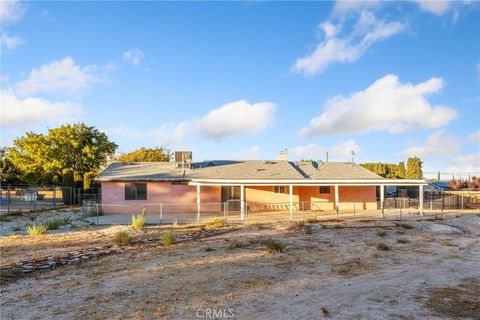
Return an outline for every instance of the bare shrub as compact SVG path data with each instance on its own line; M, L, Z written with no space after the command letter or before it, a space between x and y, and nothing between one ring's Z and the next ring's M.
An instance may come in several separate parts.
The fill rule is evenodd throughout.
M265 240L264 239L263 243L265 247L265 250L269 252L270 253L278 253L286 251L286 245L279 241L272 239L274 238L269 238Z
M40 225L32 224L34 225L27 226L26 229L27 233L31 236L36 236L44 234L48 229L49 228L45 225Z
M118 230L120 231L116 231L113 235L113 241L118 245L127 245L131 243L132 239L132 238L128 232L124 230Z
M143 229L146 222L145 215L145 210L144 208L141 214L133 215L132 214L132 218L131 227L135 230L141 230Z
M381 251L389 251L390 249L390 247L385 243L381 242L377 244L376 248Z
M386 235L386 231L384 230L378 230L376 233L376 235L380 237L384 237Z
M164 244L169 246L175 244L176 242L176 235L172 232L164 232L162 236L162 241Z

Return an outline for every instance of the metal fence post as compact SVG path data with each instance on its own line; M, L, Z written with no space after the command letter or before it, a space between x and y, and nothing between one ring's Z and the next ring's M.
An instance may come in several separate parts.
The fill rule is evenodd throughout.
M338 221L339 217L339 207L337 204L336 209L336 218Z
M56 212L56 186L53 186L53 195L54 209Z
M356 204L354 201L353 206L353 212L355 218L356 215Z
M7 214L11 213L10 212L10 204L11 198L10 189L10 185L8 185L7 190Z
M464 198L462 193L461 195L461 210L463 213L464 209Z
M163 205L164 204L160 203L160 223L162 223L163 219Z
M96 212L97 222L97 226L99 223L99 205L97 202L96 207Z

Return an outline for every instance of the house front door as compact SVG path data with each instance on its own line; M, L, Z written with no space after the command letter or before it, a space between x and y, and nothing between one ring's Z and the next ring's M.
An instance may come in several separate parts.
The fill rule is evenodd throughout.
M221 193L221 201L224 202L228 202L228 210L237 211L241 210L240 209L240 186L222 186Z

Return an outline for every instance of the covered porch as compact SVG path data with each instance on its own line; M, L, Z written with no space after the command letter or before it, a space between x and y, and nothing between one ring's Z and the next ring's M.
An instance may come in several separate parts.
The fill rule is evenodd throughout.
M230 219L244 221L248 220L267 219L271 216L278 220L296 220L330 216L337 219L341 216L365 216L380 213L383 218L385 211L385 187L390 186L412 186L419 188L418 213L423 217L423 187L425 182L421 180L389 179L371 179L369 180L251 180L192 180L189 184L196 187L197 220L201 220L204 205L201 201L202 197L202 187L216 186L221 188L224 215ZM379 191L380 198L377 200L377 187Z

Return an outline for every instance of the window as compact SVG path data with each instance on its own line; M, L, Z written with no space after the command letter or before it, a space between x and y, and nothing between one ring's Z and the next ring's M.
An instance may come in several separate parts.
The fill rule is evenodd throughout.
M330 186L320 186L319 189L319 193L322 194L329 194L330 192Z
M285 193L285 187L283 186L274 186L274 193Z
M147 200L147 184L145 183L126 183L125 186L125 200Z

